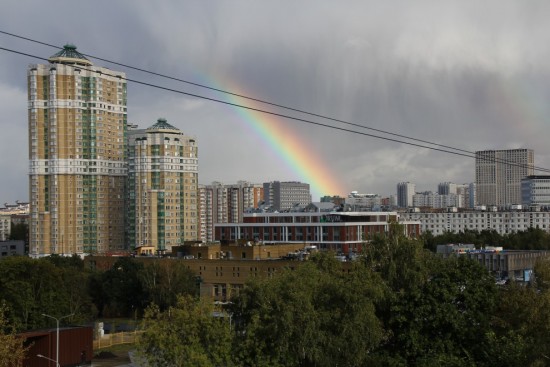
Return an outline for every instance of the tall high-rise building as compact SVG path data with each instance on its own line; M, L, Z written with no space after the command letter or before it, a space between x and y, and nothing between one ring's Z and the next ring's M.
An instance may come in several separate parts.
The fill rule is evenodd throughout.
M127 211L127 241L130 248L141 246L154 246L159 252L170 251L173 246L181 245L185 241L197 241L199 226L198 203L198 147L195 139L186 135L180 130L171 125L164 119L159 119L155 124L144 130L129 130L128 135L128 158Z
M201 211L201 233L203 242L210 242L214 240L214 225L222 223L242 223L244 210L251 208L257 208L263 197L263 188L261 184L255 184L244 181L240 181L236 184L231 184L227 185L219 182L214 182L210 185L202 186L200 192L202 202Z
M272 209L279 211L287 210L297 205L307 205L312 202L309 183L294 182L296 181L286 182L274 181L263 184L264 192L264 200L265 204L272 207Z
M127 94L125 74L97 66L77 51L75 46L66 44L65 48L48 59L49 64L33 64L28 67L29 164L30 198L30 255L35 257L51 254L81 254L124 249L124 186L126 175L124 152Z
M415 193L416 188L415 184L408 182L402 182L397 184L397 206L404 208L413 206L413 197Z
M529 176L534 174L534 154L533 150L527 149L514 149L510 150L494 150L480 151L476 152L476 161L475 166L477 201L479 205L490 205L503 206L515 204L519 204L522 202L521 189L521 181L524 177Z

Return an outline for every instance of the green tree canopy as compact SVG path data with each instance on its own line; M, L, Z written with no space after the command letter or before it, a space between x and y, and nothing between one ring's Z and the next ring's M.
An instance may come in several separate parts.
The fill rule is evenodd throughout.
M187 367L231 366L231 341L229 320L224 317L214 317L214 305L210 302L187 295L178 297L177 305L162 313L156 305L151 306L146 310L143 322L144 332L140 338L138 345L138 354L152 366Z

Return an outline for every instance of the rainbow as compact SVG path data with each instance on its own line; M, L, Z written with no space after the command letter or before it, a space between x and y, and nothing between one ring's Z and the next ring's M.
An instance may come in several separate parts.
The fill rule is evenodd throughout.
M286 124L281 121L283 118L234 106L234 111L241 117L243 122L269 147L281 161L295 176L295 180L310 184L310 190L314 201L318 201L320 197L327 195L338 195L343 196L346 192L345 188L339 180L337 175L329 170L328 166L305 140L299 138L295 131ZM270 110L284 114L288 113L283 110L275 110L267 105L229 95L225 100L231 103L239 104L258 109ZM240 95L253 95L241 88L235 87L235 83L223 83L223 85L231 85L231 88L216 86L216 88L227 90Z

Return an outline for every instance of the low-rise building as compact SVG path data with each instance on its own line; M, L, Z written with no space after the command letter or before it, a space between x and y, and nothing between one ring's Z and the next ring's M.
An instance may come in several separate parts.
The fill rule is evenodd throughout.
M437 246L437 253L445 257L452 256L466 256L478 262L489 271L495 274L496 278L502 280L507 279L523 281L529 281L531 277L536 261L542 257L546 257L550 255L550 251L526 250L505 250L501 247L496 247L488 246L484 248L477 249L471 244L446 244Z
M362 245L368 242L374 235L387 233L391 222L398 222L403 225L405 235L413 238L420 234L420 221L405 219L399 216L397 212L310 212L303 211L280 213L273 212L263 213L245 213L242 223L219 224L215 226L215 240L225 242L245 241L258 242L265 242L277 244L292 243L305 243L316 246L322 250L331 250L346 254L361 251Z
M11 240L7 241L0 241L0 258L11 256L21 256L25 255L25 241L21 240Z
M459 232L467 230L494 230L501 234L514 233L512 232L524 231L530 228L539 228L550 232L550 211L532 211L514 210L500 211L491 209L484 211L480 210L458 211L445 210L443 211L423 211L402 213L401 216L404 220L421 222L421 232L429 231L435 235L439 235L445 232Z

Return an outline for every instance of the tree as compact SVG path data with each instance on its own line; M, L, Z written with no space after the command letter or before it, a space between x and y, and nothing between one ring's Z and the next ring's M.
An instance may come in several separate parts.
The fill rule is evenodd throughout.
M379 274L388 290L382 302L378 302L377 314L383 324L388 336L375 352L370 365L391 366L435 366L439 365L462 366L480 365L486 358L485 353L490 344L487 335L491 328L490 319L496 300L497 293L493 278L479 263L464 257L440 258L425 250L422 242L405 238L400 225L392 223L388 233L374 238L368 245L362 260L365 266Z
M211 302L188 296L178 296L177 305L162 313L156 304L151 306L146 310L143 322L144 331L138 342L138 353L150 366L168 366L166 367L195 366L205 367L212 366L231 366L231 341L229 321L223 317L214 317L214 308Z
M8 308L5 303L1 303L0 306L0 367L11 367L20 365L24 358L28 348L24 346L24 340L15 335L15 328L8 320Z
M355 271L350 274L343 274L341 264L335 260L333 254L324 253L294 270L286 270L272 278L253 280L233 300L232 310L236 325L235 348L238 365L251 366L352 366L367 364L372 351L384 337L383 329L375 313L375 302L382 294L372 272Z
M152 259L145 264L143 271L140 274L140 280L144 290L147 294L147 303L153 303L157 305L163 310L176 306L178 295L195 295L196 291L196 281L194 273L185 267L184 263L180 261L168 259Z
M69 313L61 301L64 299L64 289L60 271L50 262L42 259L38 260L22 257L10 257L0 261L0 298L4 300L12 312L14 326L19 329L30 329L48 326L48 321L40 314L45 313L53 315Z
M22 240L26 242L27 244L28 240L28 230L29 232L28 224L24 223L20 223L16 224L12 222L11 225L11 230L9 238L11 240Z
M96 276L95 282L101 281L101 290L94 297L95 301L103 302L102 311L112 317L124 316L126 317L131 315L135 309L143 310L146 303L146 295L143 289L143 285L140 279L140 275L143 271L144 267L142 263L130 258L122 257L115 262L112 268L107 271Z

